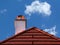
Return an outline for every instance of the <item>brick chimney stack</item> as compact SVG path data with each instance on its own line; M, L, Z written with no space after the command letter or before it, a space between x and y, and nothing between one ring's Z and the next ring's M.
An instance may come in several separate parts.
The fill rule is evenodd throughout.
M25 30L26 28L26 20L24 16L20 15L18 16L17 16L14 23L15 27L15 35Z

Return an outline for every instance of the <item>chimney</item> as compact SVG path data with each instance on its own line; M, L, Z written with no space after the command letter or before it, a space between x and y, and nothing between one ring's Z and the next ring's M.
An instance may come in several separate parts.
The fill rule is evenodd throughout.
M15 35L25 30L26 28L26 20L24 16L20 15L18 16L17 16L14 23L16 24L14 24L15 26Z

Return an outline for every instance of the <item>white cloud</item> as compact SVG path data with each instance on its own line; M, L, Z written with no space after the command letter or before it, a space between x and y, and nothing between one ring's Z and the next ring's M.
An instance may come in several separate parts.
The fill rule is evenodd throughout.
M57 34L56 29L56 24L55 26L49 29L48 29L43 30L53 35L56 35Z
M4 10L0 10L1 15L2 14L8 11L6 10L8 9L2 9Z
M32 13L35 13L44 14L44 16L50 16L51 12L50 7L51 9L51 5L49 3L45 2L41 2L38 0L36 0L32 2L31 5L26 5L26 10L24 11L26 15L27 14L31 16Z

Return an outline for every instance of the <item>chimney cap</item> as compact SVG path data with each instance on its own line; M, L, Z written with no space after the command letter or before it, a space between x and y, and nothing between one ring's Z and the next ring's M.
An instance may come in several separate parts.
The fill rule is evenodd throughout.
M18 15L18 17L22 17L24 15Z
M22 15L18 15L16 18L16 20L25 20L25 17Z

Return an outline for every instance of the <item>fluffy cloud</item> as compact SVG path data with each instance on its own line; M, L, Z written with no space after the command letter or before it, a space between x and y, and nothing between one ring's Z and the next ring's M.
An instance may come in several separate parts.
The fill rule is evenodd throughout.
M6 10L8 9L2 9L4 10L0 10L1 15L2 14L8 11Z
M56 33L56 26L53 27L49 29L48 29L43 30L53 35L56 35L57 31Z
M41 2L38 0L36 0L32 2L31 5L26 5L26 10L24 11L26 15L27 14L31 16L32 13L35 13L44 14L44 16L50 16L51 12L50 7L51 9L51 5L49 3L45 2Z

